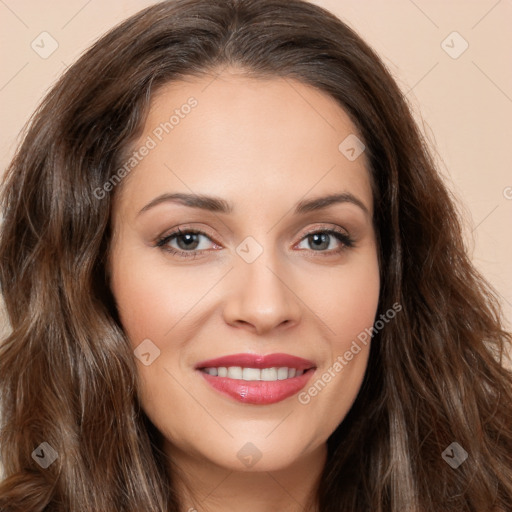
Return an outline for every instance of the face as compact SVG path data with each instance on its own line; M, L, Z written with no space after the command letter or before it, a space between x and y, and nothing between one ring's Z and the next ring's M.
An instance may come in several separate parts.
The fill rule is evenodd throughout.
M371 185L364 152L357 157L356 129L345 112L330 96L290 78L261 80L226 71L218 75L167 84L153 97L144 132L131 148L137 153L127 176L118 187L112 220L114 233L110 259L111 285L123 327L133 346L141 382L140 401L145 412L164 437L170 454L183 454L232 470L270 471L285 468L325 447L326 440L345 417L358 392L366 369L369 345L360 335L374 324L379 294L379 277Z

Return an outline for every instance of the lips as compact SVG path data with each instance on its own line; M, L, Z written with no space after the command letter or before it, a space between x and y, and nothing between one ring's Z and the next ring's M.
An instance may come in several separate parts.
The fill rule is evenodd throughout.
M266 355L261 355L245 353L235 354L214 359L206 360L196 364L195 368L199 369L211 367L230 367L257 368L261 369L275 367L284 367L295 368L299 370L306 370L315 367L314 362L298 357L286 354L277 353Z
M316 369L315 363L299 357L286 354L270 354L265 356L261 355L243 353L202 361L194 367L213 389L240 402L258 405L266 405L281 401L299 392L306 384Z

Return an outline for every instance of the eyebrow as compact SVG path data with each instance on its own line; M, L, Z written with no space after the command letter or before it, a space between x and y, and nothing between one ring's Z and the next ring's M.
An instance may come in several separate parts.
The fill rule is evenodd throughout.
M227 201L218 197L199 194L175 193L165 193L155 198L146 205L139 211L138 215L163 203L171 202L181 204L188 207L219 213L229 214L233 212L233 205ZM351 203L357 206L369 215L368 209L363 202L351 193L338 193L301 201L296 204L294 214L299 215L327 208L335 204Z

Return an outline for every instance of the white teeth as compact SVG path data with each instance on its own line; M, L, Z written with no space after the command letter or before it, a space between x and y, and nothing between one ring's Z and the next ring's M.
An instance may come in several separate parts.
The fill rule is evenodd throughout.
M227 370L227 377L233 379L242 379L242 368L240 367L229 367Z
M210 375L221 377L227 377L233 379L249 381L270 381L285 380L303 375L304 370L298 370L295 368L281 367L263 368L263 369L239 367L214 367L210 368L204 368L204 371Z
M261 380L266 381L276 381L277 379L277 368L266 368L261 370Z
M277 372L277 379L280 380L284 380L288 378L288 368L286 367L280 367Z
M261 373L261 369L247 368L243 368L242 375L242 379L247 381L251 381L260 380Z

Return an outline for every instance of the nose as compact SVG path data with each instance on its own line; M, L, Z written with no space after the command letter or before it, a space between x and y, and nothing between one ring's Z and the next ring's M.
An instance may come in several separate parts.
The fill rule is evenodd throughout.
M301 316L301 301L297 294L297 284L293 282L290 271L286 271L282 262L278 263L277 259L271 255L269 251L264 251L255 262L249 263L238 257L234 269L229 273L228 296L223 312L225 321L230 325L247 329L256 334L265 334L277 328L288 328L299 323Z

